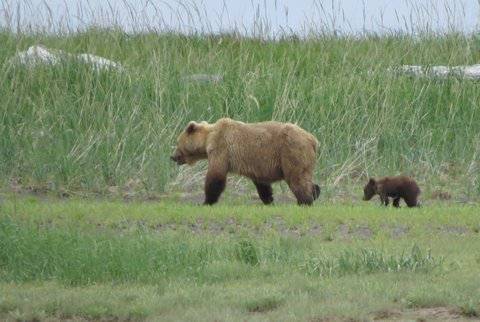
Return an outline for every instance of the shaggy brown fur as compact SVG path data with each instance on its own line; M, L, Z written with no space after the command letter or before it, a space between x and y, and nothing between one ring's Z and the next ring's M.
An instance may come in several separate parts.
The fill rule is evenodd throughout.
M399 206L400 199L403 198L408 207L412 207L419 206L417 199L420 193L420 189L415 181L405 176L397 176L395 177L387 177L380 179L371 178L364 188L364 196L363 200L370 200L374 195L378 194L380 197L382 205L388 206L389 202L389 197L393 197L393 206L398 208Z
M192 165L199 160L207 158L209 162L205 185L205 204L215 204L225 188L227 173L233 173L240 174L253 180L260 198L265 205L273 202L271 183L276 181L285 180L297 199L297 203L309 205L320 195L320 187L313 183L313 173L315 165L318 142L314 136L294 124L276 122L272 121L248 124L223 117L214 124L190 122L184 132L178 137L176 149L171 158L180 165L185 163Z

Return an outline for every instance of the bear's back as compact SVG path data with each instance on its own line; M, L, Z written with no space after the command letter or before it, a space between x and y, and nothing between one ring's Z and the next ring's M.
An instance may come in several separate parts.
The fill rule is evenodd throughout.
M293 124L273 121L268 121L256 123L245 123L229 119L220 119L215 125L210 140L212 147L222 150L228 158L229 171L241 174L260 181L274 181L283 179L282 164L282 156L285 163L285 155L292 155L297 159L301 159L297 163L307 159L314 162L316 156L317 144L316 138L308 132Z
M419 196L420 190L415 180L405 176L397 176L395 177L386 177L378 182L381 191L388 195L393 196L397 195L402 196L410 195Z

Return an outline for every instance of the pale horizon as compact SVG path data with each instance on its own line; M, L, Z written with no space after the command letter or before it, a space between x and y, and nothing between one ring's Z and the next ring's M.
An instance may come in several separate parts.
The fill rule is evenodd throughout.
M233 32L248 36L306 35L323 32L345 34L357 34L372 33L381 34L395 33L414 34L420 32L446 33L450 32L475 33L480 32L480 0L451 1L419 0L394 1L382 0L342 0L320 1L294 0L261 1L257 0L245 1L205 0L201 1L101 0L94 1L86 0L67 1L63 0L29 0L25 1L13 0L0 0L0 28L18 32L40 31L45 32L75 32L84 30L90 27L119 28L129 33L150 31L161 32L198 33L226 33Z

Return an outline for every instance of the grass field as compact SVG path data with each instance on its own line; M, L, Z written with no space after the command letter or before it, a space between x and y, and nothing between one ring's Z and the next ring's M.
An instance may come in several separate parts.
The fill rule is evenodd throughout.
M138 320L186 321L239 320L312 321L321 320L419 318L469 319L480 316L480 285L477 277L480 273L480 267L478 207L435 204L419 209L386 209L370 202L359 205L318 205L309 208L290 205L267 207L249 204L206 207L179 205L175 202L134 202L69 200L25 198L2 203L0 210L0 318L10 320Z

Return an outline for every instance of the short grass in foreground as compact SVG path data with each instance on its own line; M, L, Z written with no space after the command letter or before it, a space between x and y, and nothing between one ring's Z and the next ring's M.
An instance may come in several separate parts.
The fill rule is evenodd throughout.
M207 207L180 205L170 202L153 203L68 200L39 200L31 198L4 201L0 206L0 317L8 319L38 319L43 320L63 318L85 319L214 320L306 320L326 318L372 318L407 308L439 307L464 317L479 315L480 265L478 207L432 205L419 209L387 209L367 203L356 206L334 206L316 205L310 208L291 205L267 207L260 206L222 205Z

